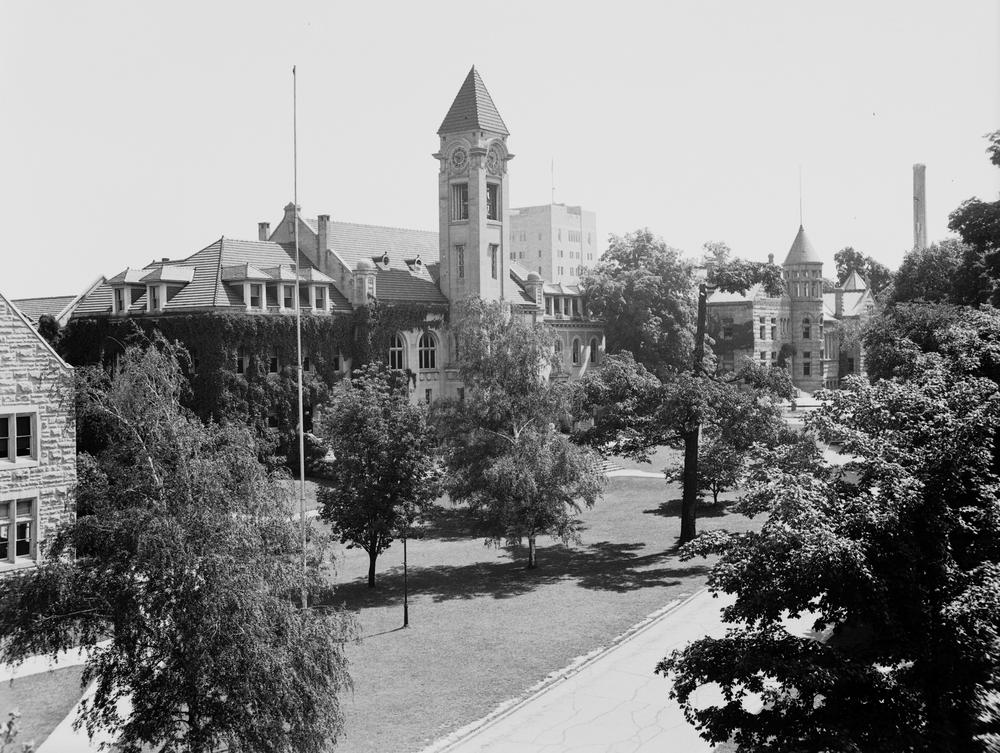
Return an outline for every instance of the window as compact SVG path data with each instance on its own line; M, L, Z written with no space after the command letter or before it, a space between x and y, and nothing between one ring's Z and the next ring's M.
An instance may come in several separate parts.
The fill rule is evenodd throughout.
M802 335L803 339L810 339L811 335L811 321L808 316L803 318L802 325Z
M320 310L326 310L326 288L318 285L315 289L315 307Z
M777 330L776 326L772 323L770 330L771 338L769 338L773 340L777 339L777 334L776 330ZM774 321L772 318L772 322Z
M251 308L261 308L261 284L251 284L249 287L249 304Z
M772 362L776 360L777 356L777 352L775 351L771 351L770 355Z
M589 357L590 363L595 364L598 362L598 342L596 338L592 338L590 342L590 352Z
M265 287L266 305L270 307L278 307L278 290L277 286L272 285L268 285Z
M340 356L341 355L337 354L332 357L331 364L332 368L334 372L341 372L341 365Z
M847 358L847 373L855 373L855 358Z
M581 231L574 231L570 230L572 231L568 231L568 240L571 242L575 242L579 243L581 240Z
M430 332L425 332L421 336L418 342L418 363L420 369L436 369L436 342L434 337Z
M294 287L290 285L283 285L283 307L288 309L295 308L294 297Z
M495 244L489 244L489 250L491 269L491 275L493 279L498 279L498 261L497 257L498 251L498 246Z
M760 351L760 360L763 364L767 359L767 352L765 351Z
M456 245L455 249L456 253L456 274L459 279L464 279L465 275L465 245Z
M464 387L459 387L457 390L457 395L459 402L464 402L465 396L465 391Z
M269 360L269 373L278 373L279 367L279 360L276 350L271 356Z
M803 352L802 375L805 376L811 376L811 352Z
M515 251L511 251L510 254L510 259L513 261L517 259L517 254Z
M246 372L248 365L248 359L243 351L239 351L236 357L236 372L239 374L243 374Z
M12 412L5 415L0 415L0 461L14 462L37 459L37 449L35 440L37 423L37 412L24 410L19 412Z
M122 312L126 310L125 297L125 288L114 288L115 312Z
M401 335L396 334L389 348L389 364L390 369L394 369L405 370L405 346Z
M430 404L432 400L433 390L429 388L425 390L425 399L426 403Z
M766 328L764 325L760 325L759 330L759 339L762 340L766 339Z
M723 318L722 321L722 331L721 335L724 340L733 339L733 319L729 318Z
M160 303L159 286L148 286L147 289L148 294L149 310L160 310Z
M0 502L0 560L12 562L19 558L30 558L34 556L33 547L33 531L35 520L36 499L26 498ZM12 528L14 533L13 543L10 536Z
M572 345L572 365L580 365L581 344L579 339L574 339Z
M452 221L459 221L468 220L468 183L452 184L452 212L451 217Z
M492 220L500 220L500 207L499 184L493 183L487 183L487 219Z
M561 362L562 360L563 344L561 339L556 339L554 343L554 352L557 358Z

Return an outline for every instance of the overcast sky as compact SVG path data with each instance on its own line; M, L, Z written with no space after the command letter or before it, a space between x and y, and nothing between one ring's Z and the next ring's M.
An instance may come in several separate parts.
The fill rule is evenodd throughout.
M673 245L695 254L707 240L725 240L744 258L784 257L799 225L799 169L803 174L805 227L827 259L848 244L895 267L912 243L912 163L927 163L929 239L946 237L947 214L968 197L998 198L1000 172L986 160L984 135L1000 127L1000 5L995 0L786 2L454 2L39 2L0 0L0 213L5 235L0 290L12 297L77 293L96 277L163 257L183 258L221 237L256 238L257 221L277 222L292 194L292 64L299 66L299 199L306 216L327 213L335 220L435 230L437 226L437 129L472 64L478 68L511 133L511 206L548 203L555 161L555 200L594 210L601 237L647 226Z

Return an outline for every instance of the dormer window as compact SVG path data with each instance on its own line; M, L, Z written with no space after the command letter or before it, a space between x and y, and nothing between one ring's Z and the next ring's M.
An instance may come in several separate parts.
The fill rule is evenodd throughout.
M283 307L287 309L292 309L295 307L294 296L294 286L290 285L282 285L283 293Z
M114 313L122 313L126 311L127 307L125 302L126 298L126 292L125 288L114 288Z
M315 302L314 309L325 311L327 309L326 300L326 287L318 286L314 288L315 294Z
M248 287L248 303L251 308L260 308L262 304L262 285L258 284L250 284Z
M147 287L147 291L148 311L156 311L161 309L160 285L151 285Z

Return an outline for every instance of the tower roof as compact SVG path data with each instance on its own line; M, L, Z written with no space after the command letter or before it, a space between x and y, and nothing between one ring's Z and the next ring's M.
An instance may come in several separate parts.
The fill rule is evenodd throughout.
M856 269L852 269L849 275L839 287L846 292L863 291L868 289L868 285L860 273Z
M477 70L473 66L461 87L438 131L439 135L475 129L481 129L499 133L505 136L509 133L496 107Z
M783 264L785 265L805 263L822 263L822 259L813 246L806 235L803 226L800 225L798 232L786 257Z

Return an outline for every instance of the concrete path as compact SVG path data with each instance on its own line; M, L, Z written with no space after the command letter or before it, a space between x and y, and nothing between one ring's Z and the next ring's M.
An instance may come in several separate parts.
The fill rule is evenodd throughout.
M669 753L695 753L713 750L686 722L679 706L669 699L669 682L653 672L658 661L671 651L705 635L721 636L724 632L720 611L724 603L703 590L669 609L579 667L520 702L431 745L423 753ZM705 705L717 699L705 690L697 701Z

